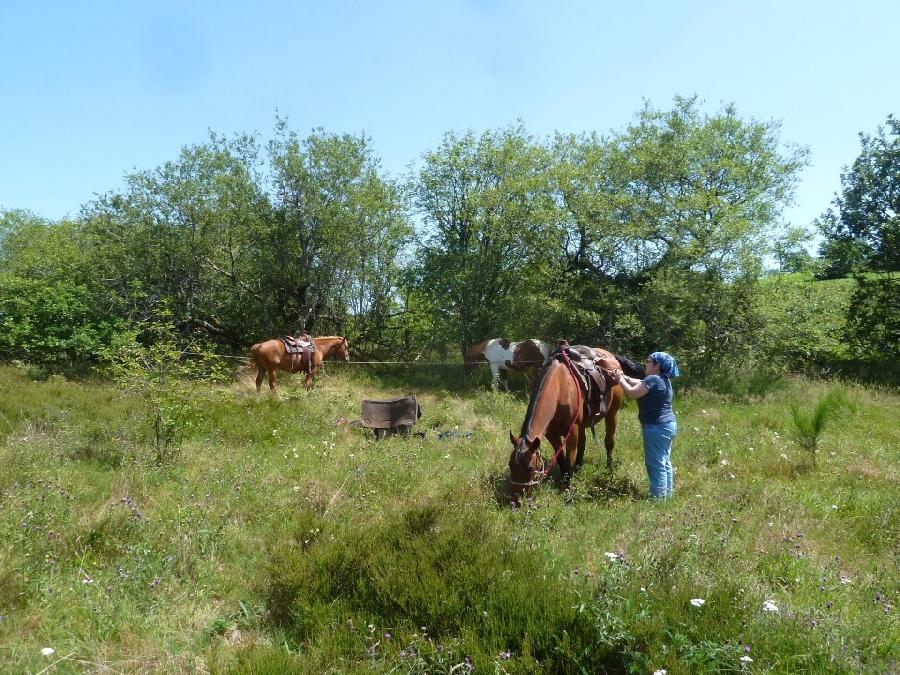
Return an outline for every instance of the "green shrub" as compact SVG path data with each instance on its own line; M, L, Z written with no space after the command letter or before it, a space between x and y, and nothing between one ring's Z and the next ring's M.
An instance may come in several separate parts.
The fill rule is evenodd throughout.
M543 556L492 530L472 506L452 500L433 499L393 515L382 525L344 531L328 529L324 522L313 528L305 517L301 534L275 550L269 570L268 602L271 622L291 636L295 644L313 645L325 639L354 645L354 625L390 626L387 650L397 651L415 635L427 635L431 644L456 645L460 662L466 656L476 663L490 662L507 650L521 663L558 672L598 672L626 667L629 637L624 633L614 637L606 632L570 582L558 578ZM322 634L326 628L344 635ZM346 658L366 656L347 652Z
M803 412L796 403L791 405L792 418L794 425L794 438L798 445L808 453L813 466L816 466L818 444L826 426L831 424L845 408L855 412L856 405L848 400L841 389L832 389L813 406L812 410L808 413Z

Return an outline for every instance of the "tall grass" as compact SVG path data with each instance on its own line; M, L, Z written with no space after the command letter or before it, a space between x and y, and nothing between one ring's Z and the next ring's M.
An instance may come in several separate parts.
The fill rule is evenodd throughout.
M157 463L154 438L145 432L145 400L108 384L52 378L35 383L22 369L0 368L0 672L37 672L53 664L56 672L364 673L561 672L893 672L898 667L896 551L900 550L900 510L896 499L899 398L888 391L851 387L845 394L859 410L817 434L818 471L795 472L792 403L800 397L827 398L823 383L787 380L768 394L745 398L698 390L677 395L676 497L663 505L649 501L635 409L628 405L621 414L614 475L606 474L603 448L590 441L586 465L566 493L550 482L519 510L497 499L509 451L508 430L520 427L525 407L523 396L442 384L440 379L341 373L335 368L307 395L301 383L286 377L280 396L254 394L252 381L199 388L192 425L186 426L174 461ZM416 393L423 406L423 437L375 439L335 420L358 416L361 398Z

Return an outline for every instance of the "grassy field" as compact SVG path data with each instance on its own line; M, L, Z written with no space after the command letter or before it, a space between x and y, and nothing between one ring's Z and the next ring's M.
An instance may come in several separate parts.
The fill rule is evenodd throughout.
M516 511L503 504L509 430L520 428L526 403L523 393L503 394L463 384L458 378L331 368L312 393L302 392L299 379L283 380L280 395L256 394L246 376L227 386L194 385L193 415L183 421L184 438L161 456L147 432L148 402L107 383L30 378L28 369L5 366L0 375L0 672L427 673L624 672L898 672L898 613L900 396L889 390L847 385L813 451L796 443L792 404L802 418L838 384L789 379L773 382L765 395L734 398L703 390L677 391L676 498L665 503L649 502L635 406L626 407L620 419L615 473L604 472L601 448L590 440L586 465L566 494L551 482ZM424 436L374 441L364 430L335 421L358 416L360 399L414 393L420 396Z

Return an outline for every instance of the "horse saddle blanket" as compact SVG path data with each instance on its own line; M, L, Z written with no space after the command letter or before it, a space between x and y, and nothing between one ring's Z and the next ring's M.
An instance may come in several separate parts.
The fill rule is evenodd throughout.
M414 426L423 413L415 395L401 398L382 400L362 400L361 415L362 426L374 429L395 429L399 427L409 427Z

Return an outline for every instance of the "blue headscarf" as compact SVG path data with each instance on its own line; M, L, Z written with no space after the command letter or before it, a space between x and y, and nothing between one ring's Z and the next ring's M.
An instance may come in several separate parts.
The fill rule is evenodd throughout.
M674 378L679 376L680 374L676 361L671 355L665 352L654 352L649 357L652 361L660 366L660 374L665 377Z

